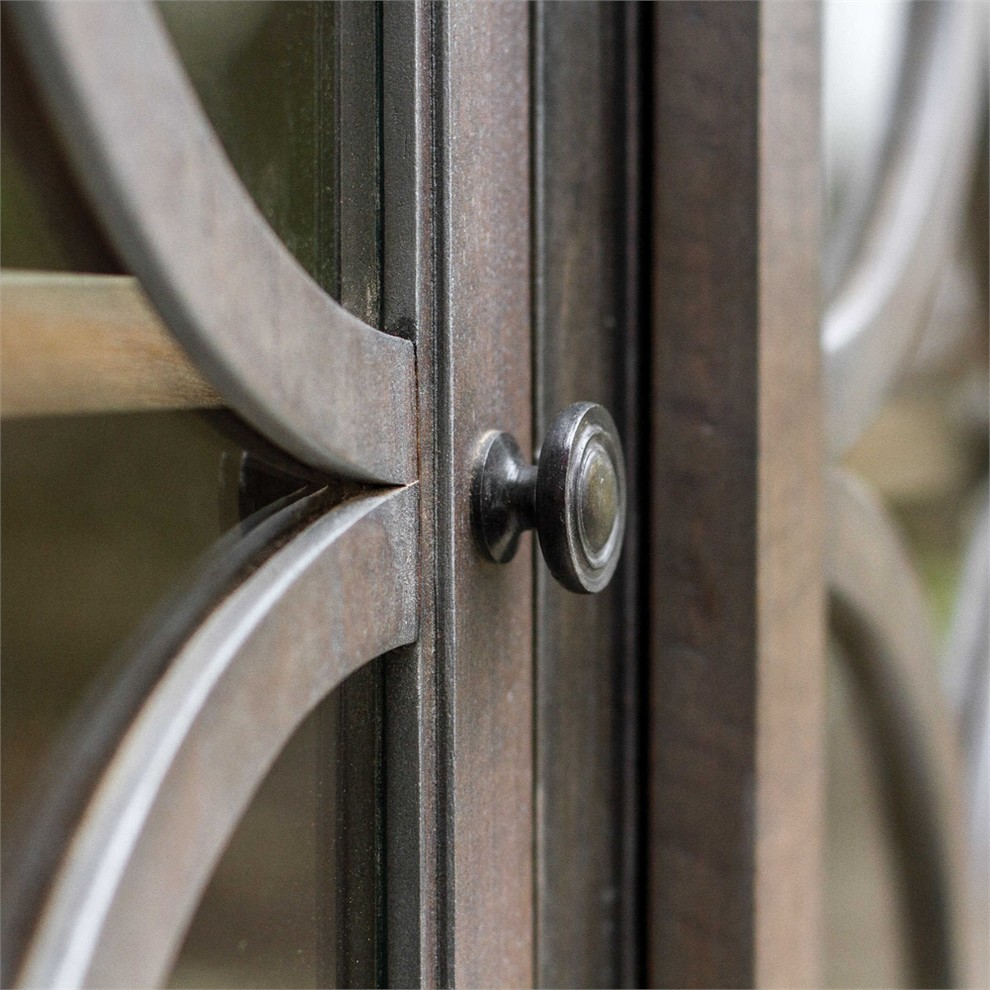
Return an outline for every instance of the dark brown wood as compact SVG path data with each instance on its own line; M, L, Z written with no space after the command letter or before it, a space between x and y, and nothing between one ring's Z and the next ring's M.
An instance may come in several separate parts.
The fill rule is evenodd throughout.
M382 59L377 5L366 2L313 6L315 45L333 45L331 53L316 61L321 93L333 86L329 103L335 116L329 139L317 145L335 143L335 154L324 153L337 167L331 186L338 196L334 211L335 229L323 229L323 267L336 254L339 282L333 295L345 309L373 327L382 327L381 189L380 94L378 83ZM380 657L345 681L338 690L336 761L337 773L336 819L327 822L327 828L336 833L337 936L336 972L324 974L327 984L339 987L376 987L388 985L385 921L386 843L384 772L385 666Z
M637 496L639 489L639 317L636 278L638 157L631 142L639 93L625 91L636 64L635 34L626 30L638 13L637 5L542 3L532 6L534 83L535 432L539 443L554 417L573 401L601 402L615 417L625 450L630 503L622 561L609 587L594 596L574 595L556 582L541 559L536 561L537 956L538 986L641 986L635 942L640 915L636 894L641 873L637 868L637 694L635 686L641 644L636 620L641 542ZM628 98L633 119L616 110Z
M524 536L517 558L505 566L485 562L475 543L469 520L470 469L481 434L492 429L511 431L525 452L532 454L529 64L529 12L524 4L475 4L461 1L439 9L441 236L441 307L438 346L438 573L437 624L441 678L441 807L446 819L442 860L445 934L440 981L463 986L533 986L532 540Z
M438 621L438 528L437 357L438 328L435 301L435 171L434 95L435 9L411 0L382 4L383 144L388 180L384 185L383 328L415 340L417 363L418 463L420 482L420 626L418 642L390 657L385 667L386 705L386 862L388 957L388 986L439 986L441 938L439 850L437 656L445 623Z
M816 10L808 4L677 3L655 8L655 124L652 498L648 977L651 986L815 985L819 983L820 869L823 784L823 536L819 330L818 27Z

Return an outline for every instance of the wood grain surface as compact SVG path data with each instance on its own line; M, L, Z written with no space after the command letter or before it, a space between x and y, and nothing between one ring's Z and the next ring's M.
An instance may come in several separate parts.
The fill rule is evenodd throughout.
M639 837L639 672L645 645L641 622L643 537L641 528L643 393L643 324L639 288L639 230L647 225L639 198L639 59L635 39L641 12L636 4L545 2L531 6L534 52L534 262L535 430L539 444L556 415L572 401L598 401L613 414L624 447L629 506L620 565L609 586L595 595L576 595L560 586L541 559L536 559L536 723L537 986L642 986L638 947L641 928Z
M441 981L460 986L533 986L533 541L525 535L515 560L502 566L486 562L476 545L469 520L470 472L479 440L490 429L512 431L525 453L532 455L529 13L526 5L455 2L441 14L442 62L442 291L438 353L440 469L438 473L438 627L441 640L442 800L446 817L444 910L447 942Z
M807 4L677 3L655 7L654 258L651 621L648 979L653 986L817 985L820 981L824 643L822 449L819 356L819 105L817 12Z

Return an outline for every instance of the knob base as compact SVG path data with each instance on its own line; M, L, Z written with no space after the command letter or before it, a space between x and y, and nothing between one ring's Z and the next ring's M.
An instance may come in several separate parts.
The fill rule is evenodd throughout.
M495 563L506 563L515 557L521 533L535 526L537 468L525 463L517 443L510 433L491 431L483 436L476 454L471 496L472 504L472 525L479 547L487 559Z

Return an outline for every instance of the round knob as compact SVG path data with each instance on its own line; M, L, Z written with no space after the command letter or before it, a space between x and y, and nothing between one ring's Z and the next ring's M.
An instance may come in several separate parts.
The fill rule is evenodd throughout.
M602 406L584 401L565 408L554 420L544 440L536 466L527 465L514 438L508 433L491 431L481 438L472 480L472 524L479 547L489 560L502 564L515 556L521 532L536 527L544 558L559 583L575 592L592 593L604 589L617 567L625 528L626 496L623 453L613 419Z

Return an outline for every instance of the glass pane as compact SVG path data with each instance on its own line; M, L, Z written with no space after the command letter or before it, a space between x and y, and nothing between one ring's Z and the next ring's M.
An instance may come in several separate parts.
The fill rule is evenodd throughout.
M2 822L5 830L19 810L47 749L100 673L147 613L221 533L221 467L224 457L239 457L240 449L194 413L135 413L127 414L4 420L0 426L3 455L0 470L3 599L0 614L3 660L0 670L0 711L2 715ZM226 492L228 517L236 510L235 493Z
M258 791L219 864L191 924L169 983L171 987L325 987L336 985L336 940L334 933L336 856L333 844L336 795L335 748L339 692L334 692L299 727Z
M16 822L24 839L37 839L41 769L50 767L45 783L77 795L85 786L49 757L55 745L68 749L95 726L87 700L120 686L135 670L134 638L148 640L189 619L180 592L203 557L237 545L219 534L233 523L302 484L275 469L255 471L245 482L240 443L211 428L200 413L138 413L3 421L2 606L2 824L5 829L5 914L19 887L6 882L21 856ZM176 981L241 985L371 985L381 979L381 679L377 662L361 671L302 727L249 812L201 906L175 974ZM267 219L305 268L333 295L369 301L361 315L376 320L378 291L378 195L376 55L374 29L351 56L372 70L354 114L367 122L371 145L348 143L369 196L352 192L351 220L340 222L338 5L315 3L177 3L162 4L162 15L226 151ZM41 126L28 75L4 47L2 200L5 265L95 272L120 270L76 192L54 137ZM238 899L237 940L228 939L229 895L245 879L264 896ZM341 252L346 244L371 245L349 253L350 293L341 288ZM375 7L364 5L363 24L377 24ZM85 216L76 224L68 201Z
M20 53L14 32L9 30L5 16L0 34L0 253L0 267L10 268L97 273L118 273L123 270L77 186Z
M2 786L4 967L15 965L41 901L44 880L55 866L103 762L133 713L186 634L244 569L264 554L281 531L297 524L291 492L304 491L305 482L243 455L233 420L225 414L137 413L5 420L0 425L4 457L0 466L3 601L0 616L3 662L0 672L0 782Z
M904 0L860 0L856 3L826 0L822 10L823 62L822 138L825 191L825 233L823 274L827 296L838 287L873 201L892 124L896 121L895 111L909 16L909 4Z
M158 7L203 105L235 167L266 218L298 260L328 292L337 293L337 262L334 231L336 168L333 4L305 2L264 2L260 0L225 0L209 3L169 0Z
M373 3L167 3L158 7L205 110L238 173L269 222L302 265L332 295L369 324L380 324L380 220L378 10ZM382 681L374 663L349 680L338 694L336 840L336 902L348 905L334 934L340 951L322 955L325 985L370 986L384 981L381 922L381 813L380 758ZM208 924L189 935L200 953L206 952ZM238 973L238 967L228 959L221 971Z
M986 628L968 620L985 614L986 549L984 535L979 569L964 569L964 554L987 511L988 427L987 310L987 160L984 140L971 189L959 208L959 227L945 246L931 306L915 325L901 328L917 340L884 407L843 459L843 468L869 484L897 525L928 602L936 646L931 662L945 691L947 729L965 738L971 688L984 699L988 658ZM882 0L856 3L828 0L823 9L823 123L825 182L824 272L826 297L845 284L873 211L880 203L881 181L896 181L903 169L891 171L891 151L906 132L928 50L936 42L938 5ZM907 893L897 889L887 847L891 822L881 820L876 785L886 779L864 760L861 718L840 678L830 698L830 756L827 969L831 985L899 985L918 977L907 968L933 950L914 930L908 944L905 926L895 912L904 910ZM965 800L976 801L986 773L972 786L973 775L960 789ZM975 878L985 905L986 870ZM988 959L985 937L975 951ZM938 905L938 891L932 891L927 902ZM969 775L978 766L970 752Z
M175 987L363 987L387 985L383 930L382 766L378 749L381 736L381 660L374 660L353 674L303 721L258 790L219 863L191 923L168 985Z
M381 752L381 659L375 659L353 674L304 720L262 784L228 844L192 920L169 981L170 987L375 987L388 985L384 924L384 814Z

